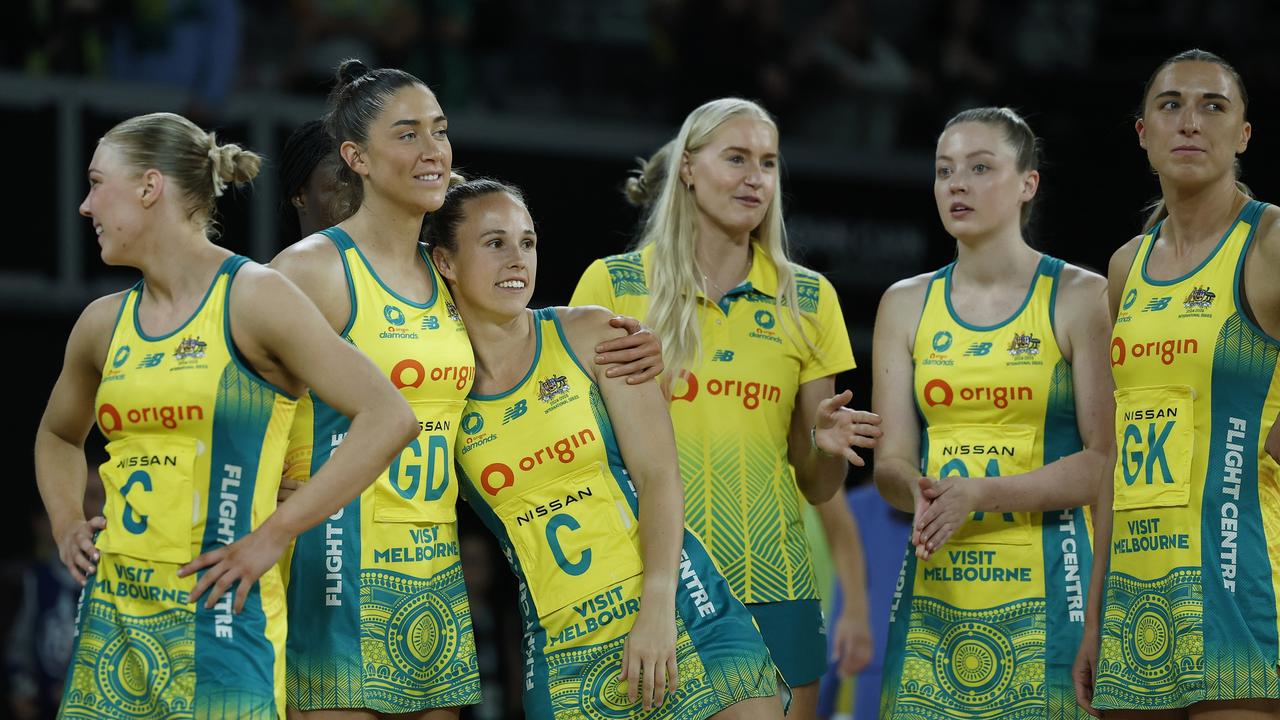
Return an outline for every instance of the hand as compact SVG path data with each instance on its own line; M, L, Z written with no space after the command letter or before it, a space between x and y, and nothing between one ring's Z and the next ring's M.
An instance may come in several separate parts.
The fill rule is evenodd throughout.
M1273 460L1280 463L1280 418L1273 425L1264 444L1264 449Z
M637 384L645 382L657 376L665 369L661 356L662 349L660 340L649 330L643 327L637 319L621 316L610 319L610 325L627 331L628 335L601 343L595 349L597 354L594 360L597 365L610 365L606 370L606 376L612 377L626 376L627 384Z
M851 448L858 447L873 449L882 433L879 427L881 421L879 416L870 412L853 410L843 406L852 399L852 392L847 390L837 395L822 401L819 405L815 416L813 441L819 450L831 456L843 456L852 464L859 467L865 466L865 461Z
M1086 622L1081 643L1072 668L1072 677L1078 704L1091 716L1101 718L1102 714L1091 705L1094 694L1094 681L1097 667L1099 634L1095 624Z
M871 662L873 652L873 642L868 622L865 616L845 607L836 624L831 662L837 663L839 677L850 678L863 669Z
M61 561L79 585L83 587L87 581L87 577L96 571L96 564L101 555L94 544L94 535L106 527L106 519L102 516L96 516L88 520L78 522L56 537L59 555Z
M233 607L234 613L240 613L252 587L261 576L275 564L288 544L289 538L274 535L265 524L236 542L204 553L178 570L178 577L184 577L207 568L200 577L190 595L191 602L198 602L205 592L210 590L205 609L212 609L220 598L238 581Z
M919 521L930 505L930 501L923 497L921 493L921 488L931 486L932 482L929 478L921 477L918 481L918 485L911 487L914 501L914 508L911 537L911 542L914 547L917 558L922 559L927 559L928 555L922 545L920 538Z
M977 503L977 484L975 479L969 478L964 479L948 478L936 482L928 478L919 478L921 496L928 504L924 511L915 518L916 546L924 550L926 559L946 542L969 518Z
M296 479L285 477L281 479L277 494L277 499L278 503L282 503L288 499L302 484Z
M666 612L646 612L642 599L641 608L625 642L620 679L627 681L629 699L633 704L637 699L637 690L645 712L656 706L661 706L667 693L674 694L679 685L677 666L675 654L676 632L674 607L668 607Z

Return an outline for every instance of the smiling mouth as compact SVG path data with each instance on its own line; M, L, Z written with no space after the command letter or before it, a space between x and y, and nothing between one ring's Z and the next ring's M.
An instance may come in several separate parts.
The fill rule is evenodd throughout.
M519 280L508 280L497 283L497 287L508 289L524 289L527 285L525 281Z
M437 182L441 179L442 175L438 173L433 173L431 174L423 174L413 176L417 180L427 182Z

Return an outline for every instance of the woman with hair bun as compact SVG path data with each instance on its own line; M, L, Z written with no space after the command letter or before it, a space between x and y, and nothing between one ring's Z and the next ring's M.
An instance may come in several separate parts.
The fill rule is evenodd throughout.
M368 360L327 331L315 306L279 274L212 244L215 200L229 183L242 184L256 176L261 158L234 145L223 145L183 117L160 112L123 121L101 138L88 169L90 189L79 211L94 223L104 263L138 268L144 277L135 287L91 302L72 330L62 368L35 440L37 480L64 564L83 586L71 667L58 716L66 718L195 717L279 718L284 710L285 591L276 562L295 536L333 513L364 489L417 429L411 410ZM353 449L277 510L275 499L296 396L309 386L351 421ZM85 520L82 509L86 480L83 440L96 419L111 458L99 468L107 496L103 516Z
M424 216L440 208L453 177L449 124L433 92L414 75L392 68L370 69L356 59L341 64L324 121L341 157L334 214L342 221L285 249L272 263L316 303L334 331L374 361L415 410L420 431L370 488L324 523L298 539L287 575L291 630L288 643L289 707L305 716L348 717L404 713L423 718L456 717L460 706L479 702L480 687L468 605L457 546L454 441L465 400L474 379L474 357L462 320L420 237ZM324 467L347 436L347 421L315 394L302 398L290 442L291 476L301 480ZM622 352L605 358L631 363L607 371L640 382L657 373L658 346L649 333L636 333L604 349Z

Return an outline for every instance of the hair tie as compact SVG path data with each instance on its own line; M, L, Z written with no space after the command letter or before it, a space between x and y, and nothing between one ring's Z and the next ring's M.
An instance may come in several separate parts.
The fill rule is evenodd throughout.
M219 165L220 149L216 142L215 135L211 132L208 136L210 146L207 152L211 165L211 174L214 197L222 197L227 184L222 178L219 171Z

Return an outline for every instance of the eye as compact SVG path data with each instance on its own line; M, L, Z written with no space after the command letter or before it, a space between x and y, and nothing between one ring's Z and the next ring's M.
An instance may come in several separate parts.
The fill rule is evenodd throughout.
M522 242L522 247L525 249L530 250L536 247L536 240L532 238L525 238Z
M1211 102L1206 105L1208 109L1214 112L1225 112L1225 108L1220 104L1215 102Z
M974 164L973 171L976 174L983 174L990 169L987 165L982 163Z
M433 131L433 135L438 138L448 138L448 131L447 127L441 127Z
M1176 100L1167 100L1159 105L1160 110L1175 110L1180 106Z
M777 161L774 159L767 159L762 164L765 168L770 169L774 169L777 165Z
M417 135L415 131L407 131L399 136L399 139L406 141L410 141L416 139Z
M938 167L936 170L936 177L940 179L945 179L950 177L952 173L952 169L948 167Z
M743 156L739 154L728 156L727 161L733 164L738 165L742 164L745 160Z
M501 247L502 243L502 238L494 238L485 243L485 246L490 248L497 249Z

